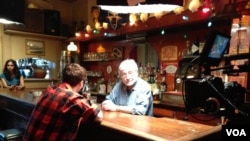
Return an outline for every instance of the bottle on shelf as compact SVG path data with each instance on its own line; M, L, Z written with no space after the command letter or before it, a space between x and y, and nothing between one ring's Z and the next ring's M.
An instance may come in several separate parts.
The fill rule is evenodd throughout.
M113 81L110 79L109 78L107 85L107 94L109 94L112 90L114 86L114 81Z
M148 83L151 84L155 83L155 75L153 71L150 71L149 76L149 78Z
M104 79L105 78L101 78L97 81L98 85L98 93L101 94L106 94L106 85Z
M166 92L167 88L167 84L165 80L165 76L162 76L161 82L160 85L160 92L162 93Z
M165 80L165 76L162 76L161 79L161 81L159 85L159 98L157 99L161 100L163 96L167 89L167 84Z
M151 92L153 96L154 100L159 100L159 89L155 79L155 73L154 68L152 68L149 74L149 78L148 82L151 88Z
M191 45L190 47L190 42L188 39L186 42L186 48L183 49L182 53L182 57L191 56L192 54Z

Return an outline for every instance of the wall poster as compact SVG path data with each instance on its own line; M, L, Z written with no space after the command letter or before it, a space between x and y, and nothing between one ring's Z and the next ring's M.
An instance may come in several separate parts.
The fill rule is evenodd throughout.
M161 60L164 61L170 61L177 60L178 49L177 46L164 46L163 48L162 46L161 53Z

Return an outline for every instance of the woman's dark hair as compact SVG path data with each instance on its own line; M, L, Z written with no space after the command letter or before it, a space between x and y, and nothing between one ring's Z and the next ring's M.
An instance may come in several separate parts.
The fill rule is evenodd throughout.
M6 61L5 64L3 71L3 73L5 76L7 80L11 80L11 75L7 68L8 63L11 62L12 62L14 66L14 71L13 69L14 74L17 79L20 79L21 75L21 74L17 65L16 61L14 59L10 59Z

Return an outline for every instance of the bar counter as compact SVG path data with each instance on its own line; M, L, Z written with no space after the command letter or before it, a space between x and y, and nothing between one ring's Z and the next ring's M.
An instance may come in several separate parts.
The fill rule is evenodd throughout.
M141 116L128 114L117 112L113 112L103 111L104 116L103 121L94 129L99 131L95 134L99 134L100 140L110 140L115 138L121 140L154 140L158 141L163 140L197 140L212 139L216 138L218 140L220 134L221 126L212 126L196 123L163 117L161 118L145 116ZM7 89L0 89L0 106L1 110L7 111L11 113L15 116L22 118L27 121L37 101L38 97L34 97L30 92L34 90L40 90L38 89L26 89L22 91L11 91Z

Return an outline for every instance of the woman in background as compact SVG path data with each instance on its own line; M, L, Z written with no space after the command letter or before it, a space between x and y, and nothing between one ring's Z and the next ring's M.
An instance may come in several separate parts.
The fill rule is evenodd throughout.
M6 61L3 71L3 74L0 74L0 78L3 86L3 88L9 88L11 90L21 90L25 88L24 81L24 76L20 71L15 60L11 59L10 59Z

